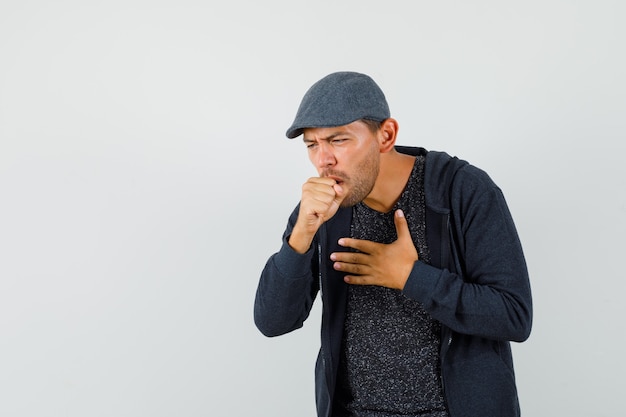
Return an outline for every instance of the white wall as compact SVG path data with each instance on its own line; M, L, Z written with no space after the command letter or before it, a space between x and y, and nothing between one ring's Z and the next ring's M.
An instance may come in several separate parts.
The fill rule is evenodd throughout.
M252 307L258 275L267 257L278 248L287 216L299 198L300 184L313 173L301 143L283 137L305 90L322 76L340 69L369 73L385 89L393 115L400 121L400 143L447 151L486 169L505 192L525 248L534 290L535 320L532 338L514 348L521 403L525 416L612 416L621 413L624 364L624 236L626 232L626 170L622 161L626 145L626 61L624 54L626 6L620 0L466 1L246 1L134 0L84 1L4 0L0 5L0 416L314 416L313 367L319 340L319 305L304 329L279 338L265 339L252 324Z

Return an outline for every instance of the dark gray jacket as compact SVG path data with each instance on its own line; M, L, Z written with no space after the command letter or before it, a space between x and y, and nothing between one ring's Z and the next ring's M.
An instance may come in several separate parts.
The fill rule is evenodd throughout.
M427 238L432 263L416 262L403 291L405 295L420 302L433 318L442 323L441 364L444 392L451 417L515 417L520 413L509 341L524 341L529 337L532 320L532 307L530 287L526 265L520 242L511 216L502 193L485 172L465 162L441 152L427 151L421 148L395 147L398 151L413 155L426 155L425 180ZM262 273L256 296L254 314L256 325L265 336L276 336L301 328L319 291L323 302L321 347L316 366L316 399L319 416L331 417L345 313L347 286L343 281L343 274L334 270L329 258L330 253L343 250L336 243L340 237L349 236L352 210L342 209L321 227L309 251L305 254L295 253L286 242L297 219L297 206L289 220L280 250L270 257Z

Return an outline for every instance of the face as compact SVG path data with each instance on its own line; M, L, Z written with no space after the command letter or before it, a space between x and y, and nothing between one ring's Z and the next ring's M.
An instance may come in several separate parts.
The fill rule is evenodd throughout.
M371 192L378 176L380 160L380 148L375 134L362 121L357 121L344 126L328 128L313 128L305 129L303 139L308 151L309 158L317 170L320 177L328 177L334 179L343 189L346 195L342 203L344 207L352 206L364 200Z

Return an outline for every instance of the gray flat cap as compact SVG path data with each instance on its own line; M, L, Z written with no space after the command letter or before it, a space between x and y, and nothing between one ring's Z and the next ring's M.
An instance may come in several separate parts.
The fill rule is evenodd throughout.
M305 128L342 126L360 119L369 119L377 121L382 121L390 117L390 111L384 94L378 85L367 75L354 72L337 72L326 76L311 86L304 96L300 105L293 123L286 133L287 138L293 139L301 134Z

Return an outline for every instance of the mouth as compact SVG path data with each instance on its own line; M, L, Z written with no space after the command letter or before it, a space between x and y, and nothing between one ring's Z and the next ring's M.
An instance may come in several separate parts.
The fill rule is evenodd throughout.
M334 180L338 185L340 185L345 181L341 178L333 175L330 175L325 177L330 178Z
M321 176L324 177L332 179L339 185L343 184L347 179L348 181L347 175L341 172L333 170L325 170L327 171L321 173Z

